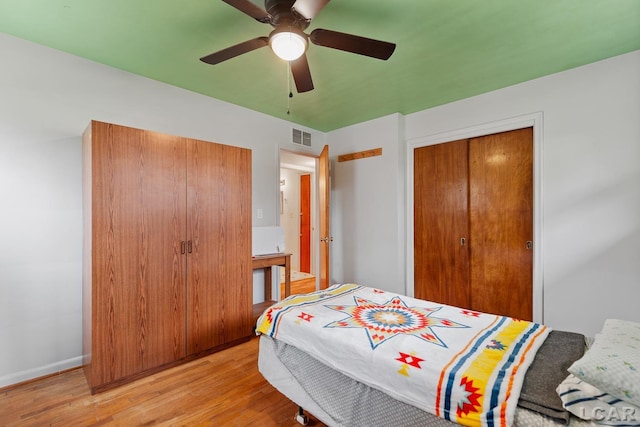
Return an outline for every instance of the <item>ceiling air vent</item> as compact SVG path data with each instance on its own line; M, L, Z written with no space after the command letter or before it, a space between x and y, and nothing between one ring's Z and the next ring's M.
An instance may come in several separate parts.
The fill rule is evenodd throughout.
M307 132L302 131L298 129L293 128L292 131L292 142L295 144L307 147L311 147L311 134Z

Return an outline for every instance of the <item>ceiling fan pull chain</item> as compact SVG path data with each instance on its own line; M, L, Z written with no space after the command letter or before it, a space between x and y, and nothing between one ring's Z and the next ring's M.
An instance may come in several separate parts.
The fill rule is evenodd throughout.
M287 99L287 115L291 114L290 113L290 100L293 96L291 89L291 63L290 61L286 61L287 65L286 69L287 71L287 90L288 94Z

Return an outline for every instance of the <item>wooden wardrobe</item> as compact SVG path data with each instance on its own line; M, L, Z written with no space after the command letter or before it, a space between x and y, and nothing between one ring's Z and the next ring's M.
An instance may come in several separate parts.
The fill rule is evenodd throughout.
M93 120L83 135L84 246L83 251L83 348L85 371L92 392L97 392L249 339L252 333L251 200L251 150L99 122Z
M532 320L533 278L533 129L528 128L418 148L414 150L414 295L419 298L451 305L528 320Z

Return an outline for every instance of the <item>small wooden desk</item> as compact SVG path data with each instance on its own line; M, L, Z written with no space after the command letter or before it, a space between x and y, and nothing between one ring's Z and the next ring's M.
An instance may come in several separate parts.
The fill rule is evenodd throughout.
M252 266L254 270L260 268L264 269L265 302L253 304L253 319L255 323L264 310L276 302L272 299L272 266L283 266L285 269L285 288L284 297L290 296L290 263L291 253L275 253L277 254L259 255L252 257Z

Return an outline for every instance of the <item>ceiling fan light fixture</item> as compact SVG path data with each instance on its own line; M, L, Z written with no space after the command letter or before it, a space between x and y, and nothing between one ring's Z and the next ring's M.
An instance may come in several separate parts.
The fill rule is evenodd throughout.
M269 41L271 48L276 55L282 59L288 61L294 61L304 54L307 48L307 39L298 33L289 31L279 31L272 34Z

